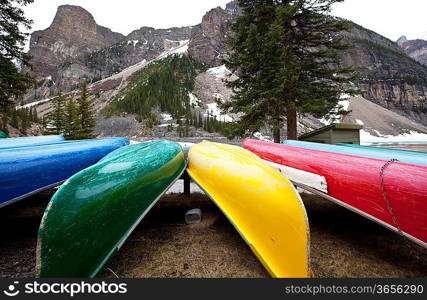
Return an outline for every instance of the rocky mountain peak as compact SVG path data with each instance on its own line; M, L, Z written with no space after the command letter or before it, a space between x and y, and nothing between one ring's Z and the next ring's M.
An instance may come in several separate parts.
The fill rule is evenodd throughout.
M235 17L242 14L242 10L239 6L237 0L236 0L229 2L226 6L226 11L231 15L234 17Z
M420 39L412 40L402 39L402 38L398 40L398 45L402 48L405 53L420 63L426 66L427 66L427 41L425 40Z
M198 61L211 65L218 65L221 59L221 55L225 53L227 48L226 43L227 35L231 21L234 19L233 13L238 11L233 9L233 6L229 6L229 10L225 10L220 7L215 8L206 13L202 20L202 23L193 29L188 51L191 56Z
M95 50L104 48L117 42L125 37L121 34L113 32L109 29L98 25L92 15L82 7L67 5L59 6L55 17L50 27L45 30L40 31L36 31L31 35L29 55L33 56L32 63L34 67L34 72L37 77L42 77L49 76L55 68L66 61Z
M400 46L405 42L407 41L407 37L404 35L402 36L397 40L397 44Z
M56 26L67 25L72 22L79 25L79 26L90 27L96 28L97 25L95 20L91 13L79 6L67 5L63 5L58 7L57 12L53 21L51 27Z

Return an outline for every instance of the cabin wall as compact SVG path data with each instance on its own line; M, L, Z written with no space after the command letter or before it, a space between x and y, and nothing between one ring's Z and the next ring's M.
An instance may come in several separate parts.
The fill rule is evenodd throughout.
M360 145L360 131L352 129L330 129L315 135L301 139L303 141L319 143L328 144L338 144L342 143Z
M342 143L347 144L351 144L360 145L360 131L358 130L346 130L334 129L332 132L332 137L331 144L338 144Z

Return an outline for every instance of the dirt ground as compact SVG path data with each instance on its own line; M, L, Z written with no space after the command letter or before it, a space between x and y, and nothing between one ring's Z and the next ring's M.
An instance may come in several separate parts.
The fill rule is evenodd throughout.
M192 194L192 197L181 195L166 195L151 211L99 277L162 278L182 277L187 278L261 278L269 276L229 222L209 199L201 194ZM374 223L331 203L311 195L303 194L304 201L309 215L311 230L311 258L313 274L317 277L427 277L427 250L413 244ZM35 254L37 231L44 209L54 191L49 191L7 208L0 210L0 223L3 238L0 242L0 278L29 278L34 277ZM184 213L191 208L201 208L203 212L203 221L199 224L188 226L184 224Z

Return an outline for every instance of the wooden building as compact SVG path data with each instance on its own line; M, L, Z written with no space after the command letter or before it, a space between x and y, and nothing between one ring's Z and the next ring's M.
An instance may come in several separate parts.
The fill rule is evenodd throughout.
M363 129L363 125L354 124L337 123L319 129L303 135L299 137L299 141L303 141L320 143L329 144L337 144L341 143L352 144L356 144L360 145L360 130Z

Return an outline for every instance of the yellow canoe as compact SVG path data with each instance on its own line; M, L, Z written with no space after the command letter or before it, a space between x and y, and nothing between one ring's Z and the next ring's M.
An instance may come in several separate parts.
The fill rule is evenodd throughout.
M284 278L299 278L310 277L309 257L309 227L305 208L298 194L291 183L278 172L271 167L263 163L259 157L243 148L205 141L192 147L189 152L189 163L188 172L192 178L212 199L228 218L254 253L273 277Z

